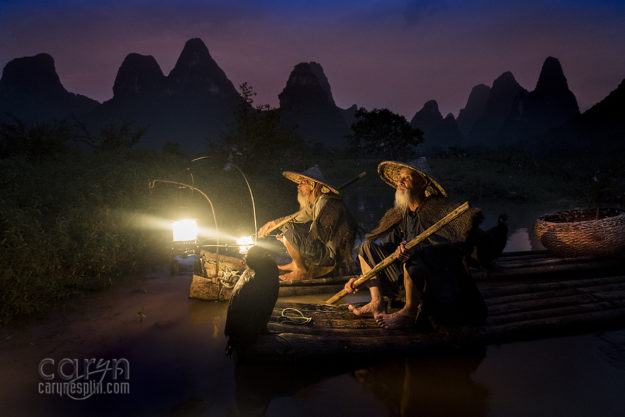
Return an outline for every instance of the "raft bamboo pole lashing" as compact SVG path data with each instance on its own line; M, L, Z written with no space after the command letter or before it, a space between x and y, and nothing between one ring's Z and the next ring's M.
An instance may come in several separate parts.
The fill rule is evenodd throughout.
M258 237L265 237L269 235L273 231L283 226L294 219L305 210L302 209L288 216L261 235L259 233ZM363 171L355 177L345 183L336 189L341 190L362 178L366 175L366 171Z
M426 230L410 241L405 246L406 250L410 250L433 234L441 228L469 209L469 202L465 202L431 226ZM396 261L398 257L396 253L393 253L377 264L369 271L356 280L352 285L354 289L360 286ZM348 294L345 288L326 301L327 304L333 304Z

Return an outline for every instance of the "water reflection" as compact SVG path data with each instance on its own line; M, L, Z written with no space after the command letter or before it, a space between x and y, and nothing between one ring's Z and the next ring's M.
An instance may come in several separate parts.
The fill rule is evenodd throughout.
M625 370L625 332L610 332L597 335L600 342L598 349L603 355L606 361L612 366L617 369Z
M486 348L450 354L432 354L395 359L391 361L373 363L365 367L333 361L315 364L292 366L262 366L242 365L235 368L235 398L238 412L229 415L235 416L292 415L297 408L297 415L314 415L312 400L324 391L322 385L332 385L331 381L342 375L349 375L354 383L373 395L369 398L344 380L339 383L341 387L340 404L335 404L326 411L325 415L340 415L339 410L344 407L361 415L380 415L381 410L385 410L387 415L392 417L415 416L487 416L489 409L488 405L489 391L485 386L473 380L472 375L485 358ZM277 400L286 397L300 399L309 405Z
M452 355L433 355L415 356L355 371L353 377L371 390L387 408L388 416L468 416L488 416L488 403L489 393L486 387L474 381L471 376L485 358L486 348L476 351L456 353Z
M282 397L294 397L299 392L316 383L346 372L345 367L339 365L335 367L320 364L291 366L285 365L254 365L248 364L234 367L235 386L234 391L237 413L230 416L265 416L273 400Z

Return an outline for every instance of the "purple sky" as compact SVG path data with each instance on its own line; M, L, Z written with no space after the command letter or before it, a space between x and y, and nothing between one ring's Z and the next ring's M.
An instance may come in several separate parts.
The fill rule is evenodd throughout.
M410 118L430 99L436 99L444 116L451 111L455 116L465 104L472 87L480 83L490 85L503 71L511 71L522 86L529 90L534 89L544 58L553 56L559 59L582 111L601 100L625 78L625 2L618 0L433 1L352 1L268 0L218 2L206 0L117 0L102 2L79 0L0 0L0 67L15 58L46 51L55 58L57 72L67 90L102 101L111 98L114 78L125 56L132 52L154 56L166 75L170 72L186 41L193 37L201 37L218 64L236 86L247 80L258 92L257 102L278 106L278 95L285 86L290 71L298 62L317 61L322 65L330 83L336 104L344 108L356 104L370 108L388 108Z

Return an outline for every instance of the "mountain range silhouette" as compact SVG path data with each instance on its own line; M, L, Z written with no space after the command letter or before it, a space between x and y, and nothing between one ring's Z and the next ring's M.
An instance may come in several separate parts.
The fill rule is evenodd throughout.
M149 128L139 144L159 150L168 142L179 143L182 150L192 155L206 153L207 139L219 140L233 120L233 112L241 100L236 88L214 60L201 39L195 38L187 41L174 67L168 75L164 74L154 57L132 53L126 56L119 69L113 87L113 98L102 103L67 91L60 82L51 56L44 53L12 60L4 67L0 84L0 119L5 121L9 114L27 123L45 122L53 120L74 119L82 121L91 129L99 129L107 124L131 121ZM509 71L496 78L490 87L484 84L476 85L471 91L465 107L459 111L457 120L451 113L443 118L435 100L428 100L411 120L411 124L425 132L423 148L427 150L479 146L493 148L521 143L530 148L542 147L552 153L588 150L625 148L623 115L625 107L625 81L599 103L581 115L575 96L570 90L560 62L555 57L548 57L544 62L534 91L524 89ZM304 62L295 65L279 97L281 119L286 125L295 126L300 136L308 143L343 148L348 144L345 138L355 120L356 104L344 110L335 104L330 85L321 65L315 62Z

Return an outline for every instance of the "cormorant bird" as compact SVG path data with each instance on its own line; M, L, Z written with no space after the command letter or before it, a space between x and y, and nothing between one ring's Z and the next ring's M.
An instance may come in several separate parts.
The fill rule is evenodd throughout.
M508 234L508 228L506 223L508 218L507 214L499 214L497 225L485 231L475 227L471 240L474 247L471 265L480 268L488 267L494 260L500 256L506 246Z
M267 331L267 325L278 297L279 285L278 268L269 251L258 246L254 246L248 252L246 259L247 268L235 286L228 307L226 322L224 333L229 338L225 352L230 356L234 350L240 350L253 343L259 334Z

